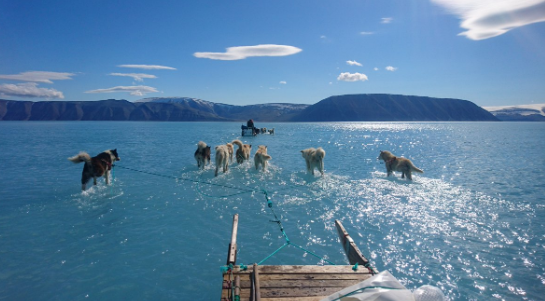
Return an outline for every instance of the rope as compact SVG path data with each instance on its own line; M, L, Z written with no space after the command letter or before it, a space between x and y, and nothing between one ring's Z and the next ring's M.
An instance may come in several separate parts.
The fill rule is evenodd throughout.
M256 189L250 189L238 187L230 185L218 184L210 182L166 175L152 172L144 171L122 166L116 164L115 166L128 170L141 173L170 179L186 181L196 183L197 191L204 196L210 197L223 198L248 193L253 193L257 191ZM286 242L280 247L268 256L259 262L258 266L273 256L285 247L291 245L319 259L332 265L336 264L290 241L285 231L281 222L273 208L273 204L268 195L267 191L263 188L262 192L265 196L268 207L276 218L270 222L276 222ZM208 195L201 191L199 184L203 184L225 188L239 190L239 192L227 195L217 196ZM372 274L375 274L369 263L363 265L370 270ZM222 267L222 273L225 269L232 270L232 265L229 267ZM294 186L303 186L308 187L308 185L298 184L291 184ZM284 188L288 190L288 187Z
M235 190L239 190L240 192L224 196L213 196L205 194L198 188L198 192L206 196L212 197L216 197L220 198L232 196L245 193L252 193L257 190L233 186L232 185L218 184L206 181L197 180L180 177L172 176L151 172L139 170L127 167L116 165L117 166L124 169L145 174L152 175L165 178L176 180L186 181L196 183L198 187L198 184L205 184L218 187L227 188Z
M271 222L276 222L286 242L281 247L276 250L271 254L259 262L258 265L260 265L267 260L277 253L282 249L287 246L291 245L302 250L307 253L315 257L332 265L336 265L334 263L324 258L319 256L312 252L298 245L291 242L288 237L286 233L280 220L276 214L273 208L273 204L268 195L267 190L262 191L265 196L267 202L267 206L269 207L273 214L276 220L271 220Z

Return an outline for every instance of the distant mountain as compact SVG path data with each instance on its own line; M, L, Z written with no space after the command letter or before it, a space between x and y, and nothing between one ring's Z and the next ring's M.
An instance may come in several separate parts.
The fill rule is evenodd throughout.
M457 99L445 99L426 97L383 94L358 94L352 95L331 96L307 108L291 120L294 121L307 121L312 122L335 121L499 121L491 113L469 101Z
M505 106L489 107L483 107L487 110L499 119L505 121L545 121L545 104L533 104L531 105Z
M251 119L258 122L311 121L315 122L326 121L483 121L498 120L492 114L469 101L456 99L442 99L426 97L381 94L360 94L354 95L331 96L313 105L276 103L240 106L215 103L195 98L177 97L146 98L133 103L125 100L75 101L49 101L41 102L0 100L0 120L96 120L137 121L244 121Z

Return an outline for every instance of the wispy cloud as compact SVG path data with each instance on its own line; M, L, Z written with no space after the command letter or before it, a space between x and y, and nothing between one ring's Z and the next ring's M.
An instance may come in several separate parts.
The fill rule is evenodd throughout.
M384 24L388 24L392 22L393 18L389 17L383 17L385 18L381 18L381 23Z
M57 72L41 71L30 71L12 75L0 75L0 79L4 79L8 80L19 81L31 82L52 84L54 80L68 80L72 79L71 77L76 75L73 73Z
M373 32L369 32L363 31L359 33L362 35L372 35L375 33Z
M433 2L445 8L451 13L457 15L462 20L460 26L467 30L459 34L467 37L472 40L482 40L498 36L516 28L530 24L545 21L545 0L440 0L430 0Z
M177 70L176 68L167 66L157 65L150 65L132 64L126 64L122 65L118 65L118 67L127 68L143 69L148 70Z
M397 68L392 66L387 66L385 69L388 71L392 71L392 72L397 70Z
M347 64L353 66L362 66L362 64L356 61L353 61L350 60L346 61Z
M262 45L230 47L226 49L226 52L197 52L193 55L198 58L206 58L216 60L241 60L250 57L273 56L285 56L292 55L298 53L302 51L302 49L293 46L281 45L267 44Z
M118 86L114 87L105 89L99 89L87 91L84 93L111 93L124 92L134 96L144 96L145 94L158 92L155 88L147 86Z
M113 76L117 76L132 77L135 81L142 82L144 78L158 78L154 75L138 73L110 73L109 75Z
M37 87L38 83L32 82L17 84L0 84L0 95L19 97L41 98L54 99L64 99L64 96L62 92L54 89L41 88Z
M285 81L281 81L278 83L283 84L287 84L287 82Z
M341 73L338 77L337 80L342 81L352 82L361 81L367 81L368 79L368 77L364 74L359 73L355 73L343 72L345 73Z
M373 70L376 71L378 71L380 69L376 67L375 66Z

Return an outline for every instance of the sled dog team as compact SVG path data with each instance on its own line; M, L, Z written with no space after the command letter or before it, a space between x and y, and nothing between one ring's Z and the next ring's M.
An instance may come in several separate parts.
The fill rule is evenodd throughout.
M120 160L116 149L107 150L94 157L90 157L86 152L81 152L77 155L67 159L75 163L85 162L82 173L81 181L82 185L82 190L85 190L87 182L92 178L95 186L98 178L104 176L106 184L109 184L109 178L113 163ZM252 145L244 144L238 139L223 145L216 146L215 161L216 162L215 175L216 177L221 167L223 173L228 171L229 165L233 160L234 153L236 157L237 164L241 164L250 159ZM406 176L408 180L412 180L412 172L424 173L423 171L415 166L409 159L394 156L390 151L381 151L377 159L383 161L386 166L387 176L392 175L394 171L401 172L403 178ZM314 175L314 169L318 170L324 176L324 165L325 151L320 147L316 148L308 148L301 151L302 156L305 160L307 172ZM197 167L203 169L211 160L211 147L202 141L199 141L194 156L197 162ZM267 146L259 145L254 157L254 164L257 171L260 167L266 172L269 160L273 158L267 154ZM238 147L235 153L233 145Z

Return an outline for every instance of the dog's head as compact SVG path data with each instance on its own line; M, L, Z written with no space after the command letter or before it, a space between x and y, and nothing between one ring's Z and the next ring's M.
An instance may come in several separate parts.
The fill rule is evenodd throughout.
M118 156L117 149L114 149L109 151L112 158L112 161L120 161L120 157Z
M382 151L381 149L379 156L378 155L377 160L381 160L386 161L390 159L390 158L394 156L393 155L391 152L387 151Z

